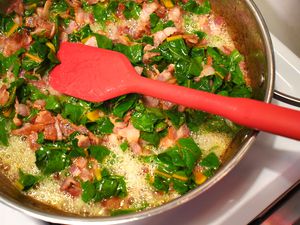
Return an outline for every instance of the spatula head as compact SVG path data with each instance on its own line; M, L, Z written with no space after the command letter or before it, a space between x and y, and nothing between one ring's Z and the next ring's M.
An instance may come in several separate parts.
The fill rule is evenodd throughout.
M133 92L134 82L139 76L125 55L114 51L87 46L79 43L73 43L65 42L62 43L58 52L58 57L61 62L61 64L57 66L51 71L49 81L52 88L64 94L92 102L101 102L128 93Z

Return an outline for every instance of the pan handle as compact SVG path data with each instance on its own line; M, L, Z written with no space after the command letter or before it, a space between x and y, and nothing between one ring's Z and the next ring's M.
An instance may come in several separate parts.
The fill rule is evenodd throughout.
M298 107L300 107L300 98L295 97L276 90L274 90L274 94L273 96L275 99L288 104L291 105Z

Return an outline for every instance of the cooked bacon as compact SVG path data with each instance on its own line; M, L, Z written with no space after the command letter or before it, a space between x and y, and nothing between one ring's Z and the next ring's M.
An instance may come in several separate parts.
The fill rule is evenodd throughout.
M71 7L76 8L80 7L81 5L81 1L79 0L65 0Z
M86 0L86 2L90 5L96 4L101 0Z
M163 100L162 101L161 99L160 104L162 108L162 109L167 110L171 109L175 104L171 102Z
M67 177L62 184L60 188L61 192L62 191L68 192L71 196L75 197L80 196L82 191L81 188L80 183L75 180L75 179L71 177Z
M89 147L91 144L89 137L84 135L79 135L75 137L78 139L78 147L85 148Z
M74 31L79 29L79 27L75 21L73 20L71 20L68 26L64 31L65 32L68 34L70 34L74 32Z
M62 132L63 136L68 137L73 133L76 131L76 126L68 121L69 120L64 119L60 114L58 116L57 114L58 123L59 121L59 126Z
M134 67L136 71L140 76L142 73L144 68L139 66L135 66L136 67Z
M22 48L28 48L33 38L24 31L23 32L17 33L15 33L1 41L0 49L4 49L2 51L3 55L7 57L13 54L17 51Z
M18 100L16 100L15 105L16 114L20 115L24 117L26 117L30 115L30 110L29 106L28 106L24 104L20 104Z
M161 139L159 146L165 149L166 148L170 147L174 145L178 139L183 138L189 137L190 133L190 131L186 124L184 124L177 130L172 126L168 128L168 135Z
M94 19L93 14L85 11L81 8L77 7L79 8L75 8L75 20L78 25L81 26L88 24L90 24L94 23Z
M59 124L59 120L55 117L55 124L54 124L56 131L57 136L57 140L63 140L63 135Z
M151 3L143 3L142 9L140 15L140 16L137 22L138 23L137 27L135 31L134 38L138 38L144 35L144 34L148 34L150 30L150 15L158 9L159 5L157 2L153 2Z
M54 122L53 124L49 124L44 127L44 133L43 131L44 137L47 140L56 141L57 139L57 133Z
M34 101L34 102L32 106L34 108L40 110L44 110L46 105L46 101L42 99L41 99Z
M45 110L46 111L42 111L38 113L36 118L35 121L36 124L40 124L44 125L53 124L54 126L55 120L54 116L52 116L50 112Z
M93 36L89 38L84 44L88 46L94 47L98 47L97 40L95 36Z
M196 45L199 41L199 37L197 35L191 34L186 34L182 36L184 37L183 38L189 46L191 46Z
M189 137L190 133L190 131L187 125L185 124L184 124L177 130L176 134L176 138L177 140L181 138L184 138Z
M140 135L140 131L134 127L130 122L127 127L120 129L117 130L117 134L122 137L126 138L129 143L137 143L139 139Z
M202 77L209 76L215 74L215 70L212 66L208 65L205 65L203 68L202 72L201 70L200 78Z
M168 19L174 22L175 25L178 31L182 31L183 29L183 19L182 12L179 7L174 7L170 9L168 13Z
M169 64L167 68L159 74L158 75L156 78L157 80L165 82L173 78L174 78L173 75L175 69L175 65L173 64Z
M80 169L86 168L88 164L88 162L86 158L82 157L77 157L77 158L73 160L73 164L79 168Z
M160 54L159 52L145 52L145 54L143 56L143 63L149 63L151 58L157 56L161 55Z
M49 17L49 11L52 4L52 0L46 0L46 1L43 8L37 8L37 13L39 17L42 17L46 19Z
M80 168L73 164L70 168L69 170L70 174L74 177L78 177L79 176L81 172Z
M44 130L44 125L42 124L35 124L25 123L24 126L19 129L14 130L13 129L11 133L14 135L23 136L27 136L31 134L32 133L36 132L36 133L40 132Z
M86 168L83 168L81 171L80 175L79 176L84 182L87 181L92 181L94 177L94 175L93 171Z
M8 93L6 85L2 85L0 89L0 106L3 106L8 102L9 98L9 91Z
M135 155L140 155L142 152L142 148L139 143L135 142L130 142L132 143L129 143L130 148Z
M150 16L154 11L158 9L159 5L158 3L154 2L150 3L144 3L140 14L140 22L144 22L145 23L149 22L150 18Z
M173 27L168 27L164 29L164 30L156 32L157 33L153 34L154 40L154 46L156 47L158 46L167 38L178 31L177 28Z
M91 169L91 170L87 168L88 164L88 160L86 158L82 157L79 157L74 160L73 159L73 163L71 166L69 170L73 177L79 177L84 181L92 181L94 177L93 169ZM94 162L92 161L93 166L94 166Z
M157 107L159 104L159 99L149 96L143 96L143 101L146 106L151 107Z
M24 9L23 1L21 0L15 0L14 3L10 4L9 8L6 10L6 14L11 14L9 13L15 12L20 15L23 15Z
M28 142L31 149L35 151L36 150L40 148L40 144L37 143L38 138L38 134L36 133L32 133L28 136L27 141Z
M120 19L125 19L125 17L123 13L125 9L125 5L123 3L119 3L116 11L116 16Z
M25 21L25 26L32 28L36 28L35 29L31 34L40 35L44 35L49 38L51 38L54 36L56 28L55 23L50 21L42 16L35 15L31 17L27 17Z
M23 124L22 120L15 116L13 119L13 123L18 127L22 125Z
M167 10L163 5L159 5L159 6L155 12L157 15L158 16L161 18L164 18L166 16Z

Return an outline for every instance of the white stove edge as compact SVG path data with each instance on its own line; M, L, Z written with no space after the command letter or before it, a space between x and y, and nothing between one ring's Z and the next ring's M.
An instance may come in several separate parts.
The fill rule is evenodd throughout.
M156 224L188 225L213 224L231 225L246 224L253 219L300 178L300 142L277 136L261 132L256 141L242 161L225 177L208 191L184 205L158 216L132 223L137 225ZM300 59L281 43L276 37L272 36L275 51L276 65L276 88L287 93L300 97L300 90L296 88L300 86ZM16 225L22 222L22 225L39 225L44 223L14 210L0 203L0 209L1 225ZM286 104L273 101L276 104L287 106Z

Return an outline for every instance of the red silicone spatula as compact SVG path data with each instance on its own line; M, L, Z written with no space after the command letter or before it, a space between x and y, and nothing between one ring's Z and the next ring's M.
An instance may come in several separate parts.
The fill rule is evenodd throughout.
M232 121L244 126L300 140L300 111L293 110L249 99L225 97L209 93L145 78L137 74L127 58L123 54L108 50L86 46L82 44L69 43L65 42L61 46L58 54L61 64L55 67L50 74L50 85L59 92L82 99L93 102L101 102L124 94L133 93L138 93L155 97L192 108L219 115L229 119Z

